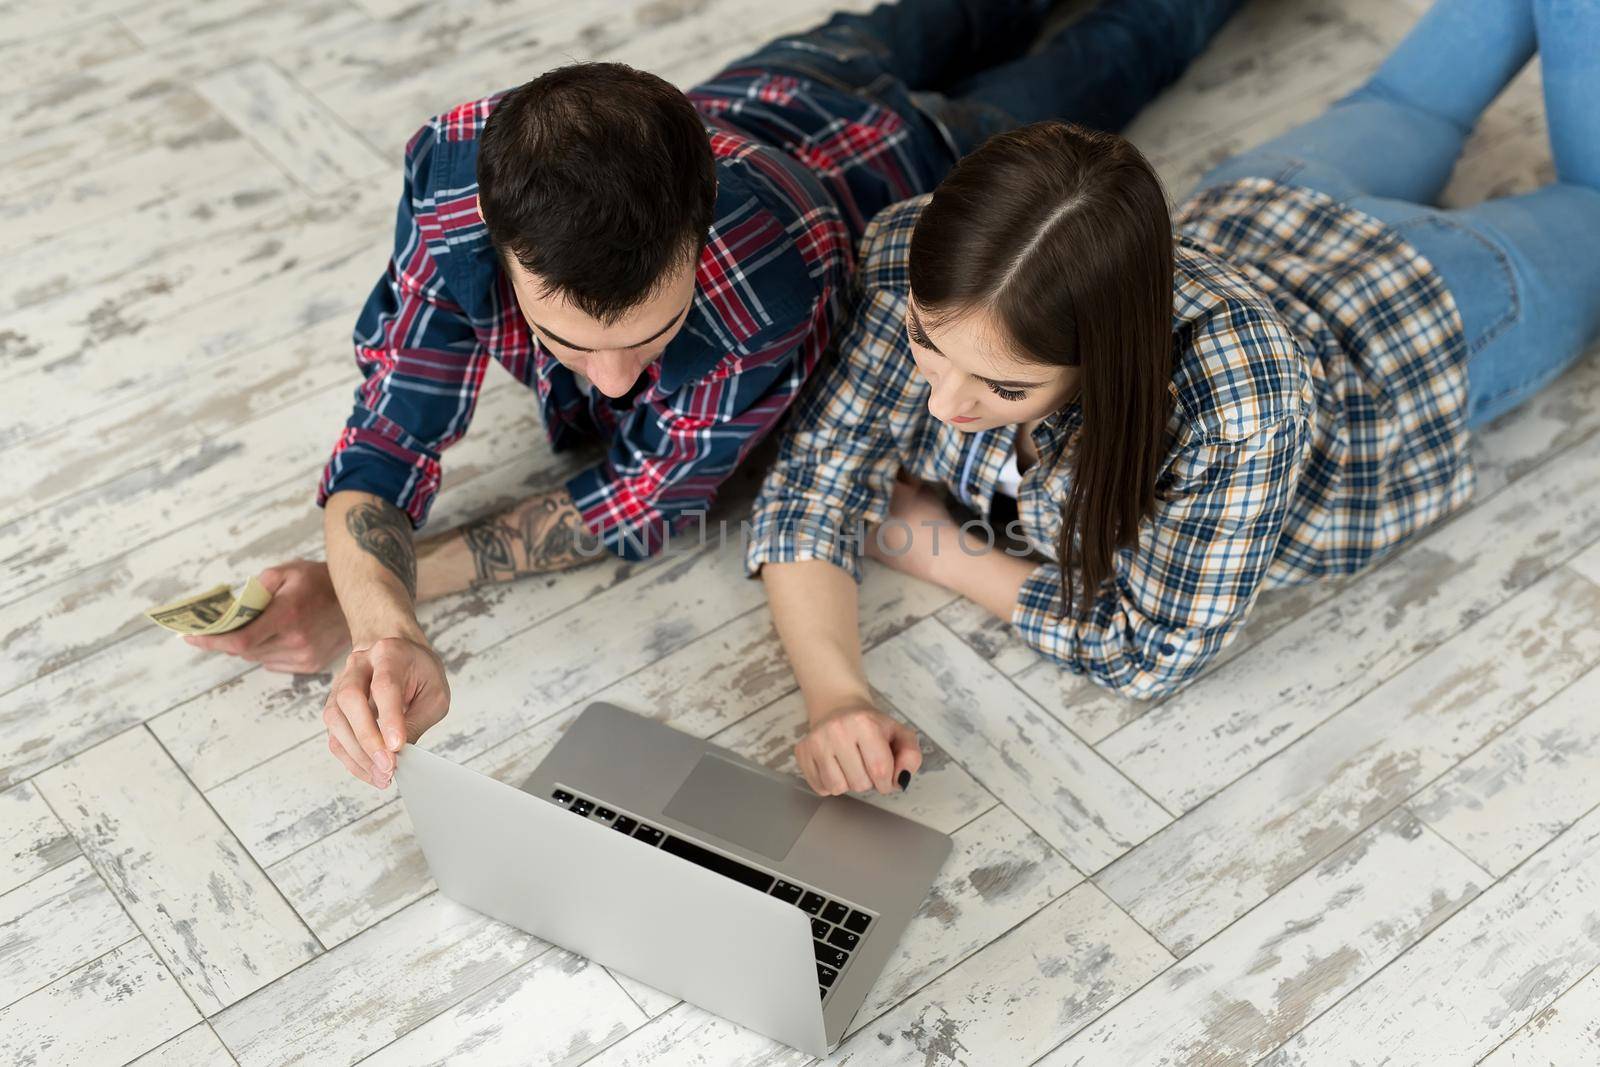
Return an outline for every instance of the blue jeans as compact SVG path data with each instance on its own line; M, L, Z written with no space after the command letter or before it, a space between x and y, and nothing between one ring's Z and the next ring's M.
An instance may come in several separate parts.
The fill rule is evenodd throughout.
M1105 0L1066 26L1035 54L1025 55L1039 33L1053 0L899 0L860 14L841 12L811 32L779 38L736 65L794 71L877 99L919 122L930 123L947 155L939 174L991 135L1023 124L1055 117L1107 130L1118 130L1183 71L1243 0Z
M1432 263L1459 306L1468 345L1468 423L1478 426L1514 408L1559 375L1600 333L1600 82L1600 0L1437 0L1367 84L1307 124L1224 163L1201 180L1202 187L1244 177L1265 177L1323 192L1389 225ZM1482 111L1537 50L1542 58L1545 100L1558 181L1530 194L1500 198L1465 209L1445 210L1435 206L1473 125Z

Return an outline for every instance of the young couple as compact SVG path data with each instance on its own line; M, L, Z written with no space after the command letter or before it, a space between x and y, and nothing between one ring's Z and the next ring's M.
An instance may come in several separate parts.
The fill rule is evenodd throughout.
M237 634L191 641L283 669L315 670L352 641L324 712L331 752L360 780L386 787L398 748L440 720L449 705L445 672L416 621L414 601L482 583L590 560L585 541L630 558L649 554L708 505L718 486L798 398L755 508L748 566L761 575L811 720L797 762L818 793L893 789L921 764L915 734L874 707L860 657L855 580L862 552L982 603L1055 662L1134 698L1166 694L1202 670L1236 631L1262 589L1356 571L1460 506L1472 492L1467 430L1512 408L1562 371L1600 331L1600 53L1600 7L1583 0L1440 0L1366 84L1316 120L1219 166L1172 219L1153 169L1115 130L1177 75L1236 6L1236 0L1106 0L1029 54L1047 0L905 0L773 43L685 96L650 75L611 65L573 65L436 118L410 142L393 259L356 326L363 385L323 480L328 561L271 568L272 606ZM600 436L608 456L558 490L412 547L439 481L439 452L463 434L492 359L537 391L554 448ZM1539 50L1558 181L1536 192L1450 212L1433 206L1479 113ZM946 494L980 518L1014 515L1033 556L986 549L969 525L957 546Z

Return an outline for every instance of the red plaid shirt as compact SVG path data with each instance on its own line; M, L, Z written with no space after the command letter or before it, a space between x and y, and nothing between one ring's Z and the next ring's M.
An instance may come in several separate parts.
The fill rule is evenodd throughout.
M566 485L588 526L613 552L631 559L650 555L710 505L718 488L759 439L774 427L829 344L853 267L852 246L873 214L888 204L931 188L948 160L930 128L912 115L790 75L751 70L727 73L688 94L703 116L719 176L715 220L697 267L697 289L683 327L625 402L590 393L532 336L493 252L477 207L475 169L479 134L502 93L460 106L426 123L408 143L392 260L359 316L353 336L363 380L319 487L318 504L340 489L363 490L389 500L422 526L440 483L440 454L466 432L491 359L537 392L552 446L558 450L592 437L610 442L606 458Z

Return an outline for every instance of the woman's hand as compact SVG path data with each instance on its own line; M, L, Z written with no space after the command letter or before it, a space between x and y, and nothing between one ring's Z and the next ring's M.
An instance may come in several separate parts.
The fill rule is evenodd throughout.
M392 636L353 650L335 681L323 712L329 750L353 776L380 789L388 788L396 766L395 755L406 742L414 742L448 713L450 694L443 663L428 645L406 638Z
M797 763L811 788L820 795L834 795L850 792L865 792L875 789L882 795L905 789L923 761L915 731L870 706L847 706L814 719L807 734L794 746Z
M258 580L273 597L261 615L236 631L214 636L186 635L185 640L194 647L228 654L259 663L269 670L297 673L315 673L324 669L350 642L349 631L325 563L297 560L263 570Z

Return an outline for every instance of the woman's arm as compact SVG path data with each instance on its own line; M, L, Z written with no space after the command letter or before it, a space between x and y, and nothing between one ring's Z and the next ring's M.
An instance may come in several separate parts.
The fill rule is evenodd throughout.
M821 795L874 789L883 794L905 787L922 762L916 733L878 710L865 676L858 627L858 590L853 576L834 564L817 559L764 565L762 574L776 628L801 690L810 729L796 747L796 759L810 786Z

